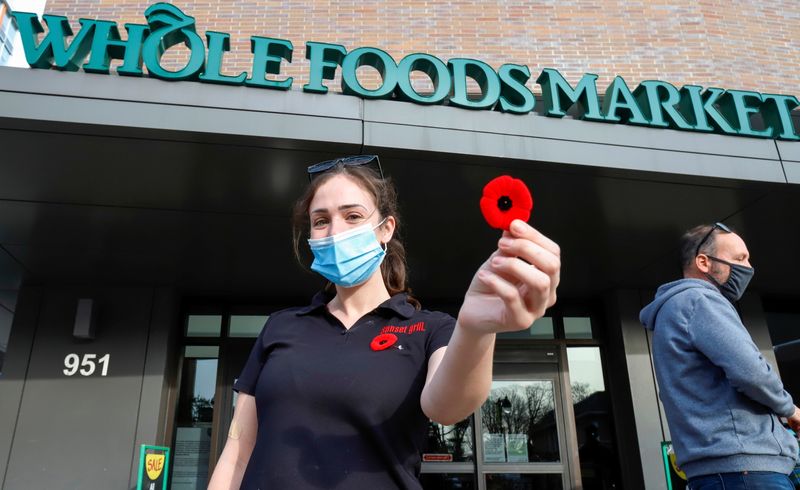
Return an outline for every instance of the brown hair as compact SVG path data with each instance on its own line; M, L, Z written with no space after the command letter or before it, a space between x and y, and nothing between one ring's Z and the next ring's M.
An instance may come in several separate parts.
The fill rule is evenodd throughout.
M385 286L391 296L403 292L408 294L408 301L417 309L421 308L419 301L412 296L408 281L408 277L405 248L400 237L400 219L398 208L396 189L390 179L380 177L376 171L366 166L346 166L340 164L313 179L294 206L292 220L294 254L299 263L304 266L300 250L300 242L307 238L310 229L309 210L311 202L320 186L336 175L344 175L353 181L371 195L381 218L392 216L395 220L395 228L392 238L386 246L387 250L380 267ZM330 290L334 287L329 281L324 289Z
M715 255L717 248L716 239L718 234L724 231L712 224L703 224L694 227L684 233L680 240L681 256L681 264L684 272L689 271L698 252L707 255ZM706 239L698 251L697 249L704 237ZM728 227L734 234L735 230L731 227Z

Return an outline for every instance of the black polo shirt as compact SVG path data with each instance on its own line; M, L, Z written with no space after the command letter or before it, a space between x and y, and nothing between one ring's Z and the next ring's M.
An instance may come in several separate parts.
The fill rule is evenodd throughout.
M426 379L428 360L431 354L448 343L456 321L445 313L415 310L403 293L394 296L360 319L348 331L325 307L332 297L319 292L308 307L281 310L270 317L258 338L234 389L255 396L258 422L257 440L242 482L241 489L351 489L356 490L419 489L420 453L427 434L427 419L420 408L420 397ZM371 346L374 338L383 333L393 333L398 340L386 350L374 350Z

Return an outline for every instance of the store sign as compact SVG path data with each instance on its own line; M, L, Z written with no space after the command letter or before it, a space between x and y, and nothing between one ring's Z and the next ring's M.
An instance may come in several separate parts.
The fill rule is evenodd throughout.
M293 62L293 45L291 41L259 36L251 36L252 70L234 75L222 74L223 57L230 49L230 34L207 30L205 40L195 31L195 20L170 3L156 3L145 11L146 24L124 24L128 37L122 41L115 21L80 19L81 29L74 37L66 16L43 15L49 31L39 39L44 30L35 13L14 12L30 67L108 74L111 59L122 60L117 73L126 76L144 76L144 65L149 76L165 80L185 80L282 90L291 89L293 77L280 77L281 66ZM618 75L600 98L595 74L585 74L573 88L556 69L545 68L536 79L542 90L541 115L562 118L574 106L577 117L590 121L633 124L650 127L800 141L790 113L800 102L795 96L687 85L679 89L664 81L644 81L633 90ZM304 55L310 64L309 82L302 87L304 92L327 93L326 80L332 80L339 69L344 93L366 99L395 99L426 105L449 105L470 109L526 114L535 110L536 98L526 85L532 74L526 65L504 64L496 70L486 63L475 59L455 58L445 62L430 54L414 53L397 62L385 51L370 47L362 47L349 51L341 45L308 41ZM177 71L171 71L160 65L163 53L180 42L191 50L185 65ZM368 65L379 72L382 81L377 88L365 88L358 79L357 69ZM420 94L412 85L411 72L425 73L432 80L433 91ZM468 78L477 82L481 94L467 94ZM758 113L763 121L763 130L753 127L750 117Z

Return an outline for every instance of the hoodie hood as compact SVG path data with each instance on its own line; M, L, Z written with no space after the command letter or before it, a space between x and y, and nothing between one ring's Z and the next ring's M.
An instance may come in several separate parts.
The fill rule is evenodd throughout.
M661 308L665 303L676 295L690 289L700 288L713 290L719 292L718 288L709 282L701 279L680 279L663 285L658 288L653 301L640 311L640 321L647 329L654 330L657 316Z

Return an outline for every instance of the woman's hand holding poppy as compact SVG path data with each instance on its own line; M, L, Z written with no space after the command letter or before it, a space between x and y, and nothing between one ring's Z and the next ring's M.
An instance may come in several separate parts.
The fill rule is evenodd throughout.
M457 327L448 345L433 353L429 362L428 378L421 397L421 406L428 417L445 425L456 423L475 411L486 399L491 387L495 333L499 332L523 330L531 326L534 321L544 315L546 309L555 303L560 274L560 251L559 246L520 219L515 219L499 240L497 249L477 271L467 292L457 320Z
M490 333L523 330L531 326L534 321L542 317L547 309L556 302L556 291L560 278L560 250L557 244L521 220L513 220L509 231L504 231L498 243L498 248L481 266L473 278L458 316L458 323L461 328L474 333Z

